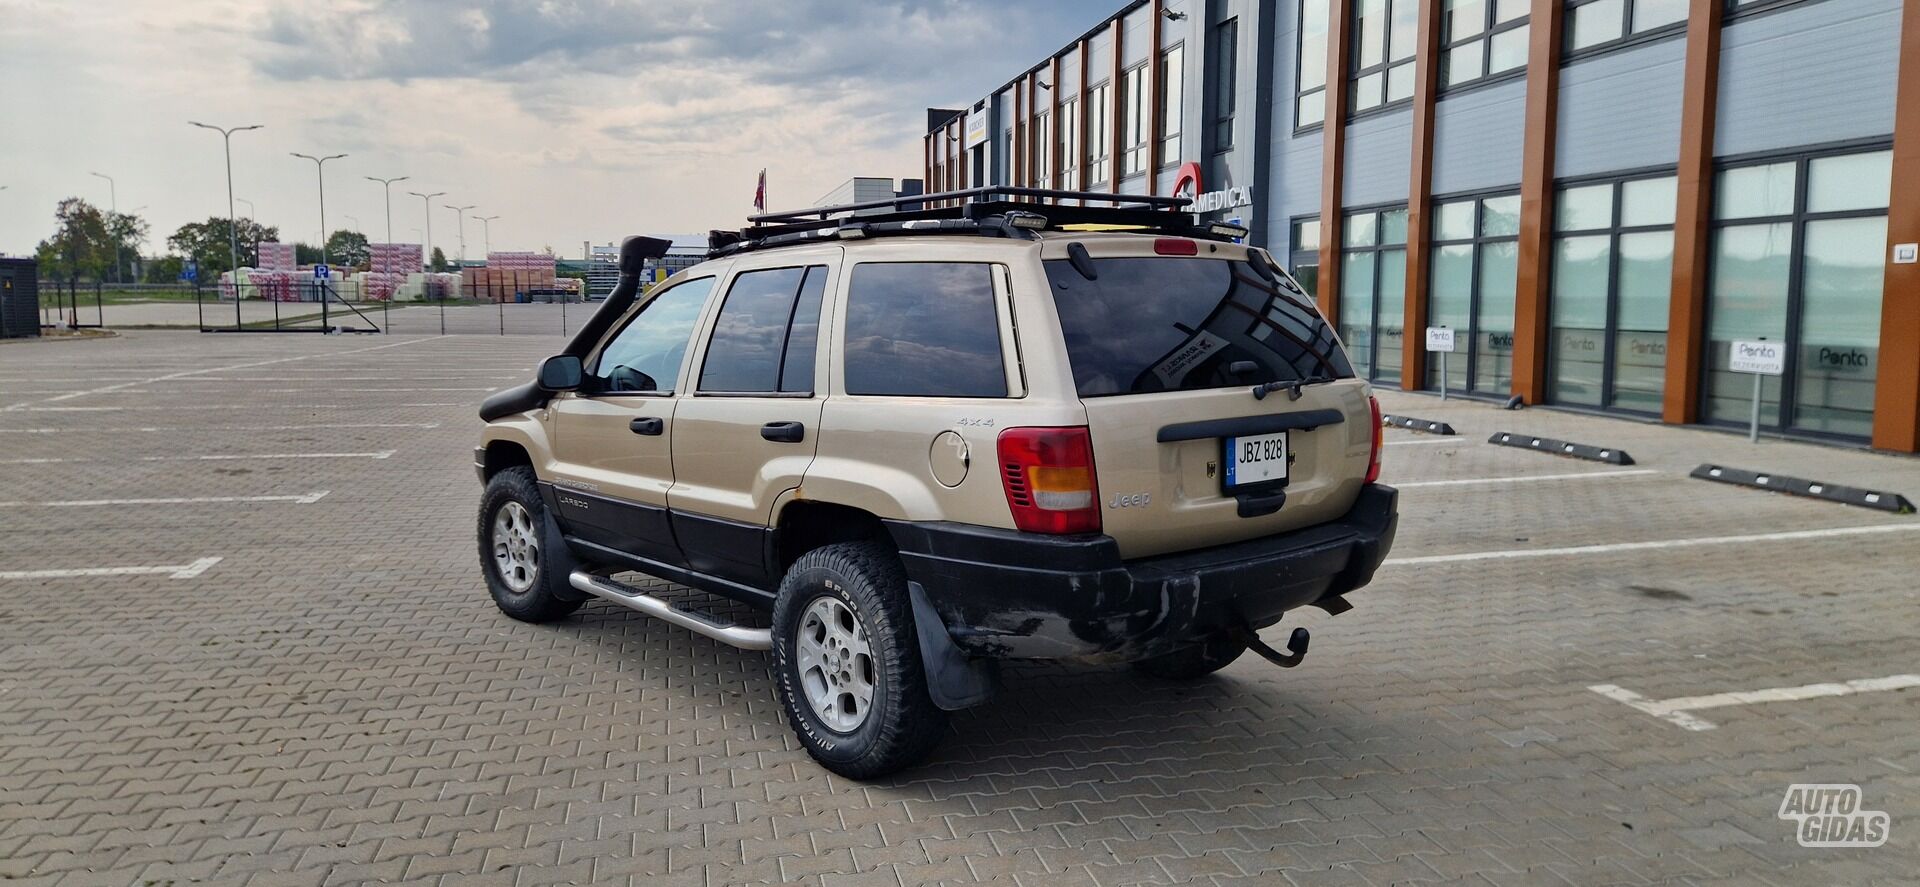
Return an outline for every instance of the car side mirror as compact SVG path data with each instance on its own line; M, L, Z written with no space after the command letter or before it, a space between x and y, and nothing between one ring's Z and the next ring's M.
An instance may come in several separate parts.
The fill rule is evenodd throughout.
M575 355L557 355L546 359L540 364L537 373L537 386L545 392L560 392L577 390L583 383L583 367L581 359Z

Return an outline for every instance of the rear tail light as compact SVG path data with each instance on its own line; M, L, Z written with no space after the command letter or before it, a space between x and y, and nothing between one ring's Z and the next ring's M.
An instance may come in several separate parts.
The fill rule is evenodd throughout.
M1365 480L1369 484L1377 482L1381 472L1384 442L1383 419L1381 407L1376 397L1369 396L1369 401L1372 420L1372 443L1369 464Z
M1101 518L1089 430L1084 427L1033 427L1007 429L1000 434L997 447L1003 485L1015 525L1020 531L1053 534L1092 533L1101 530Z

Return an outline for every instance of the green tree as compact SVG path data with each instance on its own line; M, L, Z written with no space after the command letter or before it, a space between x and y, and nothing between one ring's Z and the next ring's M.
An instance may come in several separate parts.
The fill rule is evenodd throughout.
M449 264L441 248L435 247L432 251L430 260L431 268L434 272L445 272L449 270Z
M184 267L185 259L176 255L168 255L151 259L144 265L145 276L143 282L151 284L170 284L178 282Z
M108 212L105 216L105 224L109 239L105 258L111 263L117 258L122 266L111 271L109 275L113 280L122 281L134 279L141 244L146 240L150 229L148 223L137 215Z
M296 241L295 248L295 262L300 265L312 265L320 263L322 255L319 247Z
M113 266L114 242L109 230L107 215L80 198L66 198L57 205L55 216L58 227L52 237L39 242L36 253L42 272L53 279L72 279L84 276L101 281Z
M205 222L191 223L182 226L168 238L168 244L176 253L199 264L201 281L215 281L219 274L232 269L229 246L229 222L226 218L210 217ZM239 258L244 267L257 267L258 257L257 244L261 242L277 242L280 236L277 227L263 226L250 219L238 219L233 229L237 232Z
M326 251L330 260L336 264L362 268L369 266L371 255L368 239L362 234L348 230L342 229L332 233L327 240Z

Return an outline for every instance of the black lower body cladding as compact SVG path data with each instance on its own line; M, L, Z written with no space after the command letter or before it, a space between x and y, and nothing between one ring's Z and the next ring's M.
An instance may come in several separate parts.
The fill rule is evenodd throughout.
M921 584L961 651L978 657L1132 661L1158 655L1242 624L1257 629L1277 623L1285 612L1366 586L1391 547L1397 523L1397 490L1369 484L1343 518L1295 532L1178 554L1123 561L1113 538L1098 535L1057 537L939 522L889 522L889 527L911 579Z

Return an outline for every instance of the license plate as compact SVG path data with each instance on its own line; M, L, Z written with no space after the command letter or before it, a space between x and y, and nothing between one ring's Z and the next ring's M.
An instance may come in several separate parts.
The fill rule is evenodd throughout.
M1239 487L1274 482L1284 482L1288 475L1288 431L1269 434L1224 438L1224 487L1229 490Z

